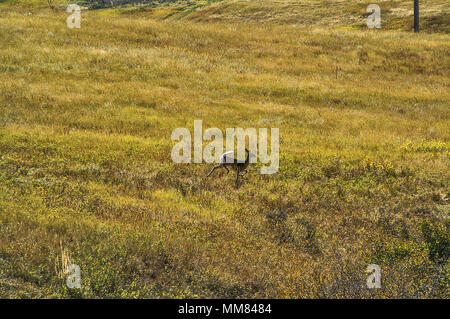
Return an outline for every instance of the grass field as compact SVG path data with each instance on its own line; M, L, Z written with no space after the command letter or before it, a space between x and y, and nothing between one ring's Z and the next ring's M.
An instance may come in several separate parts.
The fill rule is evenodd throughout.
M364 26L364 4L355 6L352 1L333 1L338 8L349 8L335 24L325 2L304 1L302 5L278 0L276 9L269 1L223 1L206 7L206 2L184 16L171 14L175 6L137 9L129 8L82 11L81 29L67 29L65 10L51 10L42 2L0 1L0 298L108 298L196 298L200 297L247 298L448 298L449 280L450 49L447 1L423 1L423 33L411 34L410 16L395 16L409 1L379 1L392 7L382 30L368 30ZM275 175L259 175L258 165L252 165L239 190L234 187L233 178L222 173L207 179L211 164L174 164L171 160L171 132L178 127L192 128L196 119L203 119L203 127L278 127L280 131L280 171ZM82 289L67 289L63 267L72 263L81 266ZM382 274L382 289L370 290L366 288L366 266L378 263ZM301 14L312 21L293 23Z

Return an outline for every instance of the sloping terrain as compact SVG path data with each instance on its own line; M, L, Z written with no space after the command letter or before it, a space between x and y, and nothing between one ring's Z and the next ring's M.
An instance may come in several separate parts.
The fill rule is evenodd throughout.
M238 2L222 2L180 18L159 14L172 7L148 8L115 8L82 12L81 30L66 28L67 12L49 9L41 1L38 6L3 3L0 7L0 297L97 298L183 297L264 298L447 298L449 285L450 111L450 35L364 29L328 26L318 18L330 19L323 8L309 14L314 24L308 29L288 20L294 9L276 14L282 23L262 23L266 8L249 19L255 1L243 3L242 15L230 15ZM240 189L235 189L232 176L221 173L206 179L211 164L181 165L171 162L171 131L182 126L192 130L194 120L203 119L205 127L278 127L280 131L280 171L274 176L259 175L258 165L251 165ZM68 289L61 269L70 262L81 266L82 289ZM382 289L370 290L365 287L368 264L379 264L382 270ZM285 6L297 7L292 1L278 1L272 15Z
M301 26L324 26L328 27L345 26L355 26L361 28L366 28L366 19L368 15L366 9L369 4L375 3L380 6L382 15L382 26L387 29L404 30L411 29L413 24L413 1L405 0L394 1L390 0L373 1L369 0L360 1L338 0L320 1L308 0L304 1L292 0L275 1L269 0L230 0L219 2L196 12L188 17L196 21L226 21L256 23L269 22L279 24L295 24ZM434 32L438 31L449 32L450 18L450 2L443 0L421 1L421 9L422 27Z
M227 22L291 24L303 27L349 27L362 29L366 28L367 13L366 9L369 4L377 3L381 8L382 28L389 30L411 30L413 25L413 0L380 0L375 2L371 0L354 1L350 0L281 0L277 1L269 0L168 0L82 0L78 1L56 0L0 0L0 4L4 3L21 7L49 7L62 10L69 3L77 3L92 9L102 9L101 13L111 15L124 14L143 15L160 19L169 19L174 20L187 19L200 22ZM420 11L422 32L437 33L435 32L450 33L450 2L443 0L420 0Z

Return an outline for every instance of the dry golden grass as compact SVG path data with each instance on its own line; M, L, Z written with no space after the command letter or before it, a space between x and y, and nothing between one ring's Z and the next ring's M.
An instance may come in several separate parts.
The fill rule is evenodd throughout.
M196 21L219 21L255 23L270 22L280 24L294 24L304 27L319 26L326 27L349 26L353 28L366 29L366 18L369 14L366 11L367 6L374 3L380 6L383 29L398 30L411 30L413 26L413 1L405 0L382 0L376 1L368 0L360 1L338 0L319 1L309 0L304 1L292 0L275 1L271 0L231 0L227 1L220 1L204 8L187 17ZM444 0L424 0L420 2L421 24L425 32L442 32L449 33L450 13L450 4Z
M66 12L1 6L0 17L0 297L250 297L302 298L307 297L446 297L448 292L449 116L449 35L323 27L306 28L300 25L255 24L236 21L209 23L152 19L149 15L112 14L106 11L83 12L82 29L72 31L65 26ZM275 176L260 176L254 166L239 190L235 189L230 175L206 179L210 165L175 165L170 158L172 130L178 127L192 128L194 119L203 119L205 127L280 127L280 172ZM69 290L54 268L63 258L63 253L82 268L82 289ZM371 291L365 288L365 269L370 262L381 265L383 290ZM198 14L187 18L200 20Z

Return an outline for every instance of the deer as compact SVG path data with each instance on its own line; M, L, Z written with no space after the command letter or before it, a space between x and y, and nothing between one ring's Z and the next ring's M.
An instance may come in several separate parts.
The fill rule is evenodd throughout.
M239 182L239 178L247 174L247 168L250 162L250 158L255 158L256 156L247 149L245 149L247 156L245 161L239 160L232 157L234 155L234 151L229 151L222 154L220 158L219 165L213 167L211 171L207 175L208 178L216 169L223 168L227 169L227 175L230 171L229 166L236 171L236 185L237 187Z

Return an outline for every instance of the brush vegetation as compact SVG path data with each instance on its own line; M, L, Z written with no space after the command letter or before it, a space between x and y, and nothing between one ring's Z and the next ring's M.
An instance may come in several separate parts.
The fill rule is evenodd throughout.
M9 0L0 5L0 298L69 298L73 297L164 298L230 297L241 298L447 298L449 281L449 154L450 149L449 104L450 36L438 25L441 34L414 33L395 30L369 30L347 23L326 26L289 23L290 6L303 6L302 14L330 19L334 11L315 6L315 2L277 1L287 7L283 11L272 9L273 18L264 20L260 14L245 11L227 18L235 8L272 8L264 1L225 1L201 8L178 20L154 13L172 9L171 5L134 11L132 7L82 11L81 29L66 28L67 13L57 8L51 11L42 1L31 7ZM258 167L251 164L239 190L234 187L233 176L220 172L213 178L204 178L212 166L205 164L178 165L171 162L171 133L177 126L192 129L194 119L203 119L203 127L280 127L280 171L275 175L260 175ZM370 264L381 265L383 289L367 290L365 269ZM67 289L64 268L73 263L81 267L82 289ZM335 1L340 5L361 10L353 1ZM437 8L442 1L423 1ZM388 1L402 6L408 1Z

